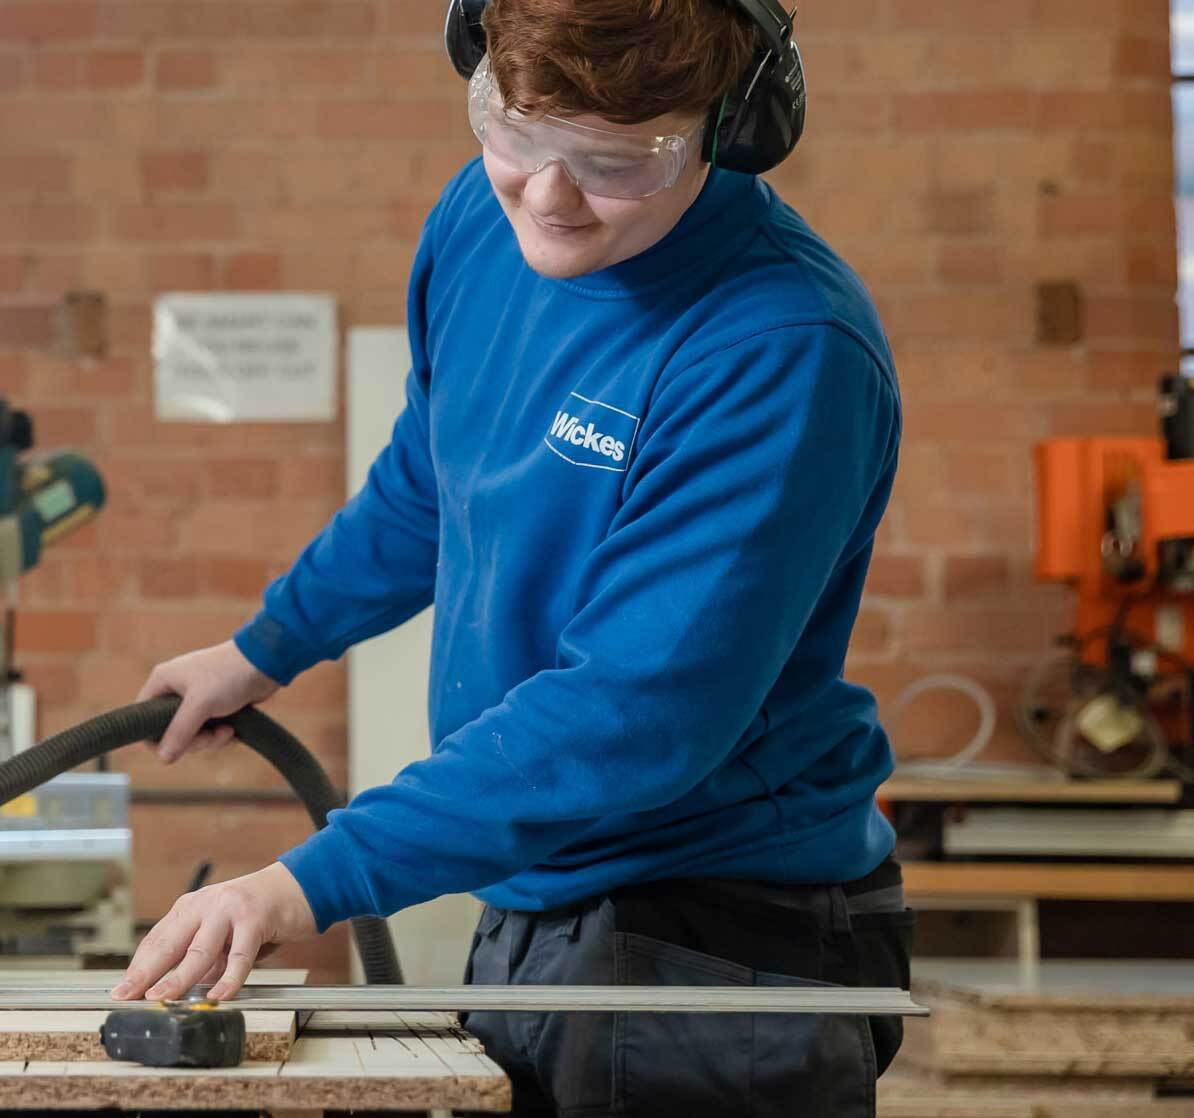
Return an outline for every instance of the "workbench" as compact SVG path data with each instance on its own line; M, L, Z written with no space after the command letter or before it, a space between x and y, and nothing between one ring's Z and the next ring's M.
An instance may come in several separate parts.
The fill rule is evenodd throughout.
M246 1012L249 1035L258 1034L258 1053L273 1058L249 1059L237 1068L202 1070L154 1069L97 1058L92 1039L104 1012L56 1011L0 1011L0 1109L86 1109L101 1108L179 1110L442 1110L507 1111L511 1104L511 1084L500 1068L485 1055L480 1042L461 1029L454 1014L381 1011L280 1014L276 1011ZM72 972L57 981L111 987L117 977L115 972ZM294 972L254 971L251 982L294 981ZM27 985L30 972L0 971L0 986ZM29 1055L56 1055L53 1059L7 1059L21 1043ZM270 1049L282 1041L282 1051Z

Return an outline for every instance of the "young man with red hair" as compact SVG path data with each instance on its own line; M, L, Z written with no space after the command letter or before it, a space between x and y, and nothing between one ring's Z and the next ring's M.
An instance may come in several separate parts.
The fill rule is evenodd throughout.
M803 75L786 16L773 0L453 0L448 37L483 153L448 185L426 224L410 283L408 404L364 488L266 592L263 611L229 642L158 666L141 696L178 692L185 701L159 749L166 760L231 734L203 724L265 698L305 669L436 604L431 687L432 754L332 815L326 828L261 872L184 897L142 944L121 994L176 995L207 977L219 998L238 989L263 944L299 939L356 914L388 914L447 892L472 891L486 903L469 960L470 982L576 984L907 984L907 921L891 832L873 798L892 761L872 696L841 676L874 539L895 474L901 414L891 354L870 299L856 276L756 174L791 150L803 122ZM899 1022L843 1016L476 1014L466 1022L514 1079L518 1114L872 1115L875 1078L899 1047Z

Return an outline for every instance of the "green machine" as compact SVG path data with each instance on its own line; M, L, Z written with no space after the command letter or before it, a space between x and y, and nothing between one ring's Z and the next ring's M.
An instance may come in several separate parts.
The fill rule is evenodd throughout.
M0 965L80 966L90 959L105 960L126 955L133 943L129 880L131 836L128 826L128 779L123 773L67 773L0 807ZM92 519L104 504L105 492L99 472L85 457L67 450L34 455L34 427L30 416L0 399L0 666L0 762L32 744L32 696L12 661L15 606L20 576L38 565L46 549Z

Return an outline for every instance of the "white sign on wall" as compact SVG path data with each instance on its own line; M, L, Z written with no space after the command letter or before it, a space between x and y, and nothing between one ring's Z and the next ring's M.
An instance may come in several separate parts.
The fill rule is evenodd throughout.
M157 419L218 422L291 420L324 421L335 419L337 335L335 300L327 295L258 293L171 293L155 300L153 346Z

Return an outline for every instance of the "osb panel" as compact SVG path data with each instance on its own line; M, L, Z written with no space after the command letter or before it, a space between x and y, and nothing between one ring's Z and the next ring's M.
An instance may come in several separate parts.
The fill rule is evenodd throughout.
M950 990L917 985L918 996L930 1006L934 1015L926 1022L909 1023L903 1056L908 1062L929 1070L957 1074L992 1074L1012 1076L1179 1077L1194 1075L1194 1005L1187 999L1182 1009L1157 1005L1155 1000L1133 999L1129 1002L1107 999L1101 1007L1087 1001L1076 1007L1071 999L1055 999L1055 1008L1044 1008L1043 1000L1004 1004Z

